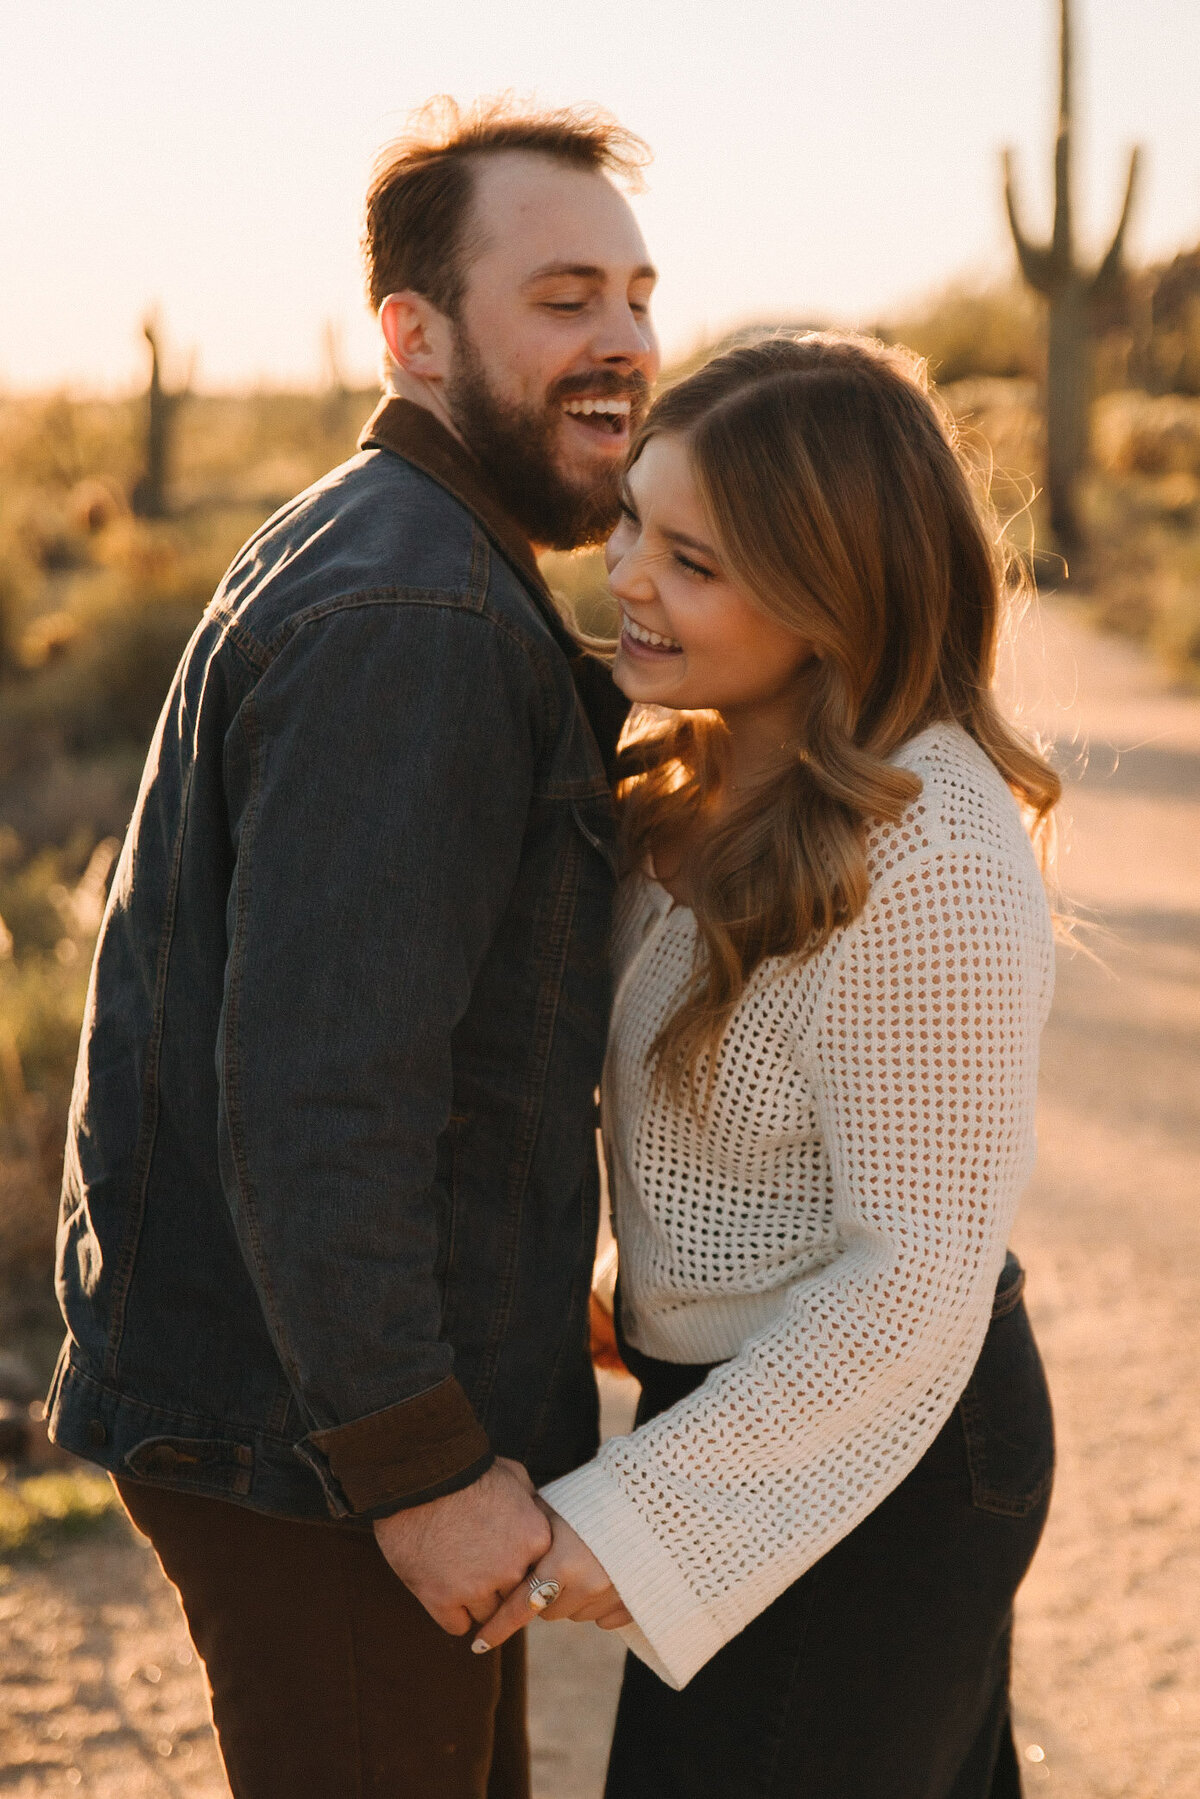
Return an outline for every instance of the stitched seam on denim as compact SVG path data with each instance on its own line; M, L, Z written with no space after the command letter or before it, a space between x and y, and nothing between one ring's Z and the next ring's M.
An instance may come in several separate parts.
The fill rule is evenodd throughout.
M577 779L567 778L536 783L533 789L534 796L538 798L573 801L602 800L611 802L611 790L605 778L588 776Z
M1035 1486L1019 1499L1014 1499L1002 1494L996 1493L985 1483L981 1483L974 1502L978 1509L1000 1515L1023 1518L1036 1509L1052 1487L1055 1470L1052 1463Z
M170 1424L226 1429L233 1427L246 1432L267 1444L289 1451L294 1448L294 1439L274 1433L259 1421L227 1414L219 1419L184 1408L169 1408L152 1404L89 1374L69 1357L57 1387L60 1392L70 1382L84 1385L122 1409L131 1408Z
M976 1396L972 1377L959 1400L957 1408L962 1422L971 1474L973 1492L976 1484L975 1457L982 1457L985 1452L985 1430L982 1407Z
M470 596L453 589L387 586L354 591L314 603L290 616L268 643L272 661L301 630L308 626L349 611L388 607L396 609L419 608L452 611L487 623L510 639L537 665L543 660L543 647L532 633L524 633L509 617L487 605L475 606L470 603Z
M568 1351L571 1321L577 1317L580 1300L584 1301L584 1314L586 1318L586 1295L590 1290L591 1269L584 1263L576 1271L570 1291L567 1310L567 1328L563 1331L551 1370L546 1382L542 1402L530 1430L526 1445L526 1452L539 1441L551 1408L551 1402L555 1395L556 1385ZM579 1198L582 1240L587 1241L586 1219L583 1215L590 1189L586 1175L580 1185Z
M159 1113L159 1078L161 1051L165 1022L165 994L170 962L191 783L195 765L191 765L184 781L158 952L151 1022L141 1094L142 1116L138 1139L134 1150L131 1184L133 1207L113 1277L111 1318L103 1370L108 1377L116 1377L123 1340L125 1313L144 1222L148 1186Z
M971 1380L959 1401L957 1408L963 1428L971 1491L972 1503L979 1509L1016 1517L1023 1516L1032 1511L1050 1489L1054 1475L1053 1455L1049 1466L1033 1488L1017 1498L1000 1493L991 1486L987 1471L987 1428L982 1407L975 1394Z
M483 621L514 644L531 666L536 681L543 710L543 726L548 738L552 733L556 697L553 676L545 660L543 647L533 636L522 633L510 620L486 605L476 607L467 603L466 597L454 590L387 587L360 591L317 603L292 616L271 641L272 661L287 647L303 627L322 622L343 612L388 606L398 609L410 607L450 611ZM572 680L572 697L577 706L581 705Z
M556 1383L568 1350L569 1332L564 1330L546 1386L542 1402L528 1436L526 1450L538 1443L543 1428L550 1411ZM591 1270L585 1264L578 1268L572 1284L568 1308L568 1325L575 1315L578 1301L590 1287ZM591 1187L586 1176L580 1185L579 1200L581 1211L581 1229L588 1223L583 1213ZM572 802L571 810L584 837L591 844L592 839ZM603 851L596 845L604 860ZM588 1235L584 1229L584 1241Z
M233 647L256 672L262 673L270 666L271 656L269 650L247 631L239 618L223 601L215 600L209 607L209 615L220 621L223 632L223 639L229 641Z
M1007 1289L994 1301L991 1316L993 1321L1007 1316L1014 1311L1024 1296L1025 1280L1025 1272L1022 1268L1011 1287Z
M471 565L468 574L468 593L471 598L478 601L481 608L486 604L490 573L491 549L487 538L476 519L472 519L472 540Z
M243 703L242 716L250 763L250 794L239 851L238 914L229 955L229 995L226 1010L223 1050L225 1097L231 1156L248 1240L264 1312L272 1328L276 1349L299 1400L302 1388L299 1368L282 1325L269 1279L255 1206L253 1185L245 1158L243 1122L240 1111L240 1059L238 1048L242 974L249 907L251 856L260 798L260 759L261 741L251 692ZM307 1427L311 1425L300 1400L301 1414Z
M157 1436L142 1439L122 1456L123 1467L135 1478L157 1481L168 1481L173 1487L214 1490L244 1498L252 1491L255 1458L253 1444L230 1438L194 1438L175 1433L162 1433ZM164 1470L146 1466L146 1455L164 1447L178 1450L181 1445L223 1453L194 1458L192 1466L173 1465ZM240 1450L246 1450L250 1458L249 1466L237 1456Z
M580 837L573 833L568 843L567 867L557 893L545 940L551 957L541 980L531 1042L530 1073L537 1073L536 1086L528 1087L521 1113L521 1132L513 1146L503 1242L502 1273L492 1315L492 1324L482 1360L478 1392L480 1414L486 1411L498 1369L500 1353L511 1318L520 1235L521 1204L541 1123L546 1081L575 906L583 846Z
M452 1132L447 1185L449 1204L446 1257L442 1285L438 1332L440 1338L444 1329L455 1265L456 1231L458 1211L457 1190L462 1133L466 1120L460 1115L451 1113L447 1128Z
M276 1434L282 1435L288 1411L294 1396L285 1372L281 1369L281 1378L276 1398L269 1413L270 1424Z

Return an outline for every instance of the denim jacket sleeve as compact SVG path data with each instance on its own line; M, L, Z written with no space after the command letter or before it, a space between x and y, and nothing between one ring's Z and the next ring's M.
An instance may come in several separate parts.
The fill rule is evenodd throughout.
M339 1510L378 1515L466 1486L491 1463L491 1446L453 1372L453 1351L440 1337L438 1143L452 1112L451 1038L514 882L531 795L544 696L530 653L491 617L439 596L359 595L300 625L244 702L226 743L226 777L237 862L228 915L229 950L218 1055L223 1185L266 1319L308 1429L298 1452L316 1468Z

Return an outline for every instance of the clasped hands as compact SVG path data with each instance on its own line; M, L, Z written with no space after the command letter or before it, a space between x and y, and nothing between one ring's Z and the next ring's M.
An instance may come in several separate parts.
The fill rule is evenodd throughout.
M465 1489L374 1522L375 1538L391 1567L431 1616L448 1633L460 1636L481 1625L472 1645L477 1654L498 1646L533 1619L591 1621L608 1630L632 1621L604 1568L575 1531L538 1497L526 1470L518 1463L499 1456L485 1474ZM559 1596L540 1613L529 1605L529 1578L559 1583Z

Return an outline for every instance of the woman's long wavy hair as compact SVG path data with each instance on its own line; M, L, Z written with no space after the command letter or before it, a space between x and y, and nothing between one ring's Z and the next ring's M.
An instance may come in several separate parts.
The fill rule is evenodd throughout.
M778 777L748 793L705 835L689 867L690 900L699 936L691 983L649 1051L659 1083L677 1100L700 1106L709 1093L723 1032L750 976L769 955L813 954L864 908L869 886L865 844L872 820L897 821L921 790L919 778L889 760L906 741L936 720L956 721L983 748L1021 804L1037 841L1061 792L1057 775L1001 716L991 689L1005 606L1023 584L1002 547L1002 532L987 500L976 494L949 415L929 393L923 365L907 352L846 334L772 338L721 355L658 397L630 449L633 462L653 435L672 434L685 440L697 489L727 574L768 613L814 645L797 694L796 756ZM628 865L641 865L661 836L707 808L725 780L727 732L717 714L692 712L644 717L623 750L617 793Z

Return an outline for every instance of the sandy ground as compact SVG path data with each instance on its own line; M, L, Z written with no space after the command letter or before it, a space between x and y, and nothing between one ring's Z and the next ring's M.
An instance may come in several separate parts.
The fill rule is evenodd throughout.
M1052 1522L1021 1599L1015 1688L1028 1789L1068 1799L1195 1799L1200 1790L1200 1361L1196 1330L1200 1301L1200 700L1173 694L1160 674L1126 646L1088 636L1064 609L1048 608L1017 651L1019 689L1072 775L1062 869L1066 893L1107 928L1092 941L1102 962L1064 954L1045 1050L1039 1169L1015 1239L1029 1270L1030 1301L1056 1396L1061 1461ZM174 1601L145 1548L119 1529L70 1549L45 1566L0 1570L0 1795L83 1793L102 1799L218 1799L226 1790L211 1741L201 1678ZM590 1628L538 1626L533 1632L536 1799L598 1799L621 1662L615 1644ZM622 1429L633 1383L607 1382L609 1424Z

